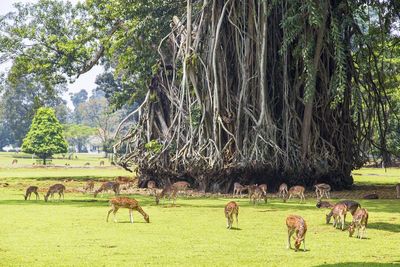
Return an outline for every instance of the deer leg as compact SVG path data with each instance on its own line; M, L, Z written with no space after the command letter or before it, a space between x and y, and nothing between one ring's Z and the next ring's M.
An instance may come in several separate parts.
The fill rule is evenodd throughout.
M303 239L304 251L306 251L306 249L305 238Z
M116 215L117 212L119 208L115 207L114 206L113 212L114 222L116 223L117 222Z
M108 212L106 222L108 222L109 216L114 209L114 207L112 207Z
M40 199L39 196L40 195L36 192L35 191L36 199L36 200Z
M131 208L129 211L130 218L130 222L133 223L133 211Z
M236 218L237 228L239 228L238 225L238 213L234 214L236 215Z
M287 249L290 249L291 247L290 239L293 233L293 231L292 230L288 230L288 242Z

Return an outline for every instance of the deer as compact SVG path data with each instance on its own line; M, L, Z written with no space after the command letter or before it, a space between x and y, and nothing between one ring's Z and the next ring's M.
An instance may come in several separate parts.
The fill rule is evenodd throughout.
M250 199L253 203L254 204L258 203L263 197L266 204L267 200L266 197L263 192L259 187L255 187L251 194Z
M369 216L367 211L365 208L361 208L357 210L353 216L353 219L349 227L349 237L352 237L354 233L356 228L357 228L357 238L363 239L366 229L368 222L368 216ZM361 229L361 234L360 232Z
M278 196L283 198L284 200L287 194L288 196L288 187L286 183L282 183L279 187L278 194Z
M304 199L305 202L305 195L304 197L305 188L302 186L298 186L298 185L290 188L288 192L289 196L288 200L289 198L289 201L291 197L296 195L299 196L300 200L300 204Z
M99 164L100 166L104 166L105 164L104 160L101 160Z
M252 202L252 196L255 191L258 187L259 190L258 185L259 184L252 184L254 185L250 185L246 186L246 188L248 191L248 193L249 201Z
M317 208L333 208L334 206L335 205L327 201L322 201L319 199L316 205Z
M30 200L31 195L33 192L36 196L36 200L40 199L39 195L37 191L38 191L38 187L36 186L29 186L26 190L26 192L24 196L25 201L26 200L28 199Z
M373 193L364 195L363 198L364 199L379 199L379 195L375 192Z
M397 199L398 198L400 198L400 184L399 182L396 186Z
M297 252L300 247L302 241L303 241L304 249L302 250L306 251L305 239L305 235L307 231L307 225L305 221L301 216L295 215L290 215L286 218L286 222L288 233L288 242L287 249L291 249L291 243L290 241L291 237L294 233L296 234L295 239L295 252L296 250Z
M227 229L232 229L233 219L234 221L233 217L235 214L237 226L238 229L238 219L239 207L237 203L233 201L230 202L225 205L224 211L225 215L225 216L227 219Z
M109 216L111 212L113 212L114 218L114 222L117 222L116 218L116 214L120 207L121 208L125 208L129 209L130 221L133 225L133 210L135 210L142 214L146 222L148 223L150 222L148 214L146 214L140 206L137 200L126 197L117 197L110 200L109 203L111 207L111 208L108 212L106 222L108 222Z
M330 198L331 185L325 183L321 183L319 184L314 185L317 198L317 199L321 199L325 194L326 198Z
M18 160L17 159L13 159L12 161L12 165L19 163L18 162Z
M354 214L358 208L361 208L361 206L358 202L351 200L344 200L337 203L338 204L342 204L346 205L347 209L347 211L349 211L352 215L353 217L354 215Z
M91 181L87 181L85 187L84 186L85 194L87 191L92 192L94 189L94 181L90 180Z
M242 191L246 190L247 188L247 186L244 186L237 182L235 182L234 185L233 195L242 195Z
M267 184L262 184L258 186L262 191L263 193L262 197L264 198L264 202L267 203Z
M51 198L54 198L54 193L58 193L59 194L59 198L60 200L62 195L63 200L64 202L64 192L66 189L64 185L62 184L55 184L51 186L50 186L44 198L46 203L48 201L48 197L51 196Z
M90 166L90 164L91 163L87 162L83 165L86 166Z
M134 180L129 177L122 176L118 176L115 180L115 182L119 183L121 185L125 185L126 188L131 188L134 183Z
M169 201L172 197L173 201L173 205L175 205L175 202L178 190L176 187L172 186L167 186L158 194L156 194L156 196L155 200L157 205L159 204L159 200L166 197L167 197Z
M108 181L110 182L104 182L99 189L97 189L94 193L94 197L95 197L101 192L106 191L113 190L116 196L119 195L120 191L120 184L116 182Z
M332 209L330 213L326 215L326 223L329 224L330 220L333 215L334 219L333 227L338 228L338 227L341 222L341 227L342 231L344 230L346 214L348 209L346 205L341 203L337 203Z

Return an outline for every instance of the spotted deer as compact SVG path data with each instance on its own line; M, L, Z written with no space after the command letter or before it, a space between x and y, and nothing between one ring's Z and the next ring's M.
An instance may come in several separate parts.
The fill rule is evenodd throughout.
M341 203L337 203L332 209L330 213L326 215L326 223L329 224L331 218L333 215L334 220L333 227L338 228L340 223L341 225L342 232L344 230L346 215L348 210L346 205Z
M295 239L295 252L296 250L297 252L300 247L302 241L304 246L304 251L306 251L305 239L305 235L307 231L307 225L305 221L301 216L295 215L290 215L286 218L286 222L288 234L288 243L287 248L290 249L291 247L291 243L290 241L291 237L294 233L296 234Z
M288 200L289 199L293 196L299 196L300 200L300 204L303 201L305 201L305 195L304 197L305 188L302 186L298 186L298 185L290 188L288 192L289 196Z
M316 205L317 208L333 208L334 206L334 204L330 203L330 202L318 200L317 204Z
M91 181L87 181L85 186L84 189L85 193L89 191L89 192L93 192L94 188L94 181L90 180Z
M240 184L241 183L235 182L234 185L233 195L235 196L236 195L242 195L242 192L247 189L247 187Z
M123 189L131 188L134 184L135 183L135 179L131 179L130 177L120 176L119 176L115 178L115 182L119 183L121 187L122 185L123 187Z
M25 201L26 200L28 199L30 200L31 195L33 192L36 196L36 200L40 199L39 195L37 191L38 191L38 187L36 186L29 186L26 190L26 192L24 196Z
M252 184L254 185L250 185L246 186L246 187L248 191L248 193L249 201L252 202L252 197L256 189L259 189L258 184Z
M103 161L100 161L99 165L102 166L106 165L104 164L106 163L102 160Z
M355 231L356 228L357 230L357 238L363 239L366 229L368 222L368 217L369 215L366 209L362 208L361 208L357 210L353 216L353 219L349 227L349 237L352 237Z
M101 185L99 189L97 189L94 193L94 197L97 197L98 193L106 191L108 191L112 190L115 194L115 195L119 195L120 191L120 184L116 182L108 181L110 182L105 182Z
M62 195L63 200L64 202L64 192L66 189L64 185L62 184L55 184L51 186L50 186L44 198L46 202L48 201L48 197L51 196L51 198L54 198L54 193L58 193L59 194L59 198L60 200Z
M325 194L326 198L330 198L331 185L325 183L321 183L319 184L314 185L317 198L318 199L322 199L322 198Z
M278 193L278 197L282 197L284 200L288 194L288 187L286 183L282 183L279 187Z
M17 159L13 159L12 161L12 165L19 163L18 162L18 160Z
M176 188L178 192L186 192L187 189L190 188L190 184L188 182L184 181L179 181L172 184L172 186Z
M126 197L117 197L110 200L109 203L111 207L111 208L108 212L106 222L108 222L109 216L111 212L113 212L114 218L114 222L117 222L116 218L116 214L120 207L121 208L125 208L129 209L130 221L132 224L133 222L133 210L135 210L142 214L146 222L148 223L150 222L148 214L146 214L140 206L137 200Z
M400 184L399 182L396 186L397 199L398 198L400 198Z
M361 206L358 202L351 200L342 200L344 201L340 201L336 204L342 204L346 205L347 209L347 211L349 211L352 215L353 217L354 215L354 213L358 210L356 209L361 208Z
M167 186L158 194L156 194L156 196L155 200L157 205L159 204L159 200L163 198L168 198L168 200L173 199L173 205L175 205L176 198L178 190L176 187L171 186Z
M237 203L233 201L232 201L228 203L227 203L224 209L225 216L227 219L227 228L230 229L232 228L233 220L234 220L233 217L235 214L237 226L238 229L238 219L239 207Z
M263 192L259 187L255 187L250 197L251 203L252 201L254 205L255 204L259 202L263 197L264 199L264 201L267 202L266 197Z

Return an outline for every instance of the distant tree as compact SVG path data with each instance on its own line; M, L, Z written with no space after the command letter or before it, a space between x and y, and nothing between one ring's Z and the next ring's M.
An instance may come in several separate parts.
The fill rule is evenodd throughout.
M70 98L75 108L76 108L82 103L86 102L86 101L88 98L88 93L85 89L81 89L78 93L70 93Z
M69 143L69 144L77 147L78 148L78 152L82 152L84 146L87 142L90 136L95 135L96 133L96 128L80 124L67 124L65 125L64 126L64 131L65 137Z
M60 153L66 153L68 148L68 144L64 137L62 125L58 121L52 108L47 108L43 107L39 108L34 117L29 131L27 135L23 141L22 148L23 152L35 154L43 160L43 164L46 165L46 159L50 158L53 154Z

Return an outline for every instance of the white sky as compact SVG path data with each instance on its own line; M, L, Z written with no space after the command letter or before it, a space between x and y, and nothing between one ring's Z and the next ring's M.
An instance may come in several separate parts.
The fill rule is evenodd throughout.
M81 75L74 83L68 85L68 91L63 95L63 99L67 100L69 108L73 108L72 102L70 100L69 93L74 93L84 89L88 91L90 96L92 89L96 88L95 87L95 79L98 74L102 72L102 67L96 65L92 70L86 73ZM37 0L0 0L0 15L4 15L13 10L13 4L19 2L25 3L29 3L37 2ZM9 67L9 64L0 65L0 70L3 70ZM79 2L79 0L70 0L70 2L75 3Z

